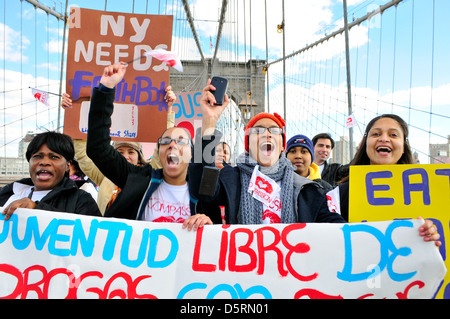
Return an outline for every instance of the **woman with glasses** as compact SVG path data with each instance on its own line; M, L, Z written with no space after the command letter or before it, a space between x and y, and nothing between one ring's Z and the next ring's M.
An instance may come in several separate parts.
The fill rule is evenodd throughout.
M345 222L339 214L329 212L326 203L326 197L320 192L316 183L295 173L290 162L285 155L286 144L285 121L279 114L260 113L253 117L245 128L245 152L238 157L236 167L226 166L220 171L219 180L211 194L204 194L202 190L201 179L208 166L214 166L214 156L203 156L203 163L193 163L189 169L190 185L195 195L204 200L219 206L225 206L226 223L233 224L293 223L300 222ZM200 104L202 112L202 125L201 136L197 132L196 145L202 145L204 155L208 149L213 150L215 146L221 139L222 133L214 129L221 114L229 102L227 96L222 106L215 105L215 99L210 90L216 90L209 82L204 89Z
M75 155L82 171L98 186L97 201L101 214L104 215L106 210L114 202L121 190L118 186L105 177L86 154L86 140L80 139L74 139ZM137 142L121 141L117 141L113 143L114 148L130 163L139 166L145 165L148 161L143 156L141 143ZM175 114L172 110L172 104L176 101L176 96L172 90L171 86L167 86L165 98L168 107L167 114L167 128L173 127L175 122ZM69 94L64 93L62 97L62 101L61 105L63 109L72 108L72 101ZM155 169L162 168L156 149L149 163Z
M141 166L132 165L111 146L109 133L114 105L115 87L125 76L126 64L115 64L105 68L98 88L94 88L91 100L88 125L87 154L106 177L122 189L114 202L105 212L105 216L159 222L172 222L183 223L183 227L194 230L205 225L215 222L221 223L221 216L209 216L198 211L197 200L190 194L187 179L187 172L192 153L192 143L189 133L183 128L173 127L166 130L158 140L157 150L162 169L154 169L148 164Z

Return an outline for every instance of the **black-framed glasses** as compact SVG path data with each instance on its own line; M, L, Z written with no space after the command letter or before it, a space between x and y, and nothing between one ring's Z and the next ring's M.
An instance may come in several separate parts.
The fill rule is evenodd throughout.
M190 139L181 137L177 138L166 137L162 137L158 139L158 144L161 145L168 145L173 141L178 145L184 146L187 145L191 145Z
M250 133L255 134L264 134L267 129L271 134L275 134L279 135L283 133L283 128L277 127L251 127L249 130Z

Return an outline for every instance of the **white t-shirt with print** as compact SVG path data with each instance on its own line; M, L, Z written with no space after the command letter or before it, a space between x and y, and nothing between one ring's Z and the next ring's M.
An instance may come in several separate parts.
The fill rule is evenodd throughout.
M183 185L171 185L163 181L161 183L151 196L148 202L143 216L143 220L157 222L164 222L183 223L185 219L191 216L190 207L190 199L188 185L187 183Z

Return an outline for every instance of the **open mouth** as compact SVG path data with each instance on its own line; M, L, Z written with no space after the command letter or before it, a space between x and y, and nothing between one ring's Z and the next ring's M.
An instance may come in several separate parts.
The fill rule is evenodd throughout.
M51 179L53 176L54 175L50 172L46 170L41 170L37 171L36 175L38 179L38 180L42 181L46 181Z
M260 144L260 149L259 147L260 153L261 151L263 155L270 156L274 150L275 148L273 144L269 142L264 142Z
M171 153L167 155L167 163L169 167L177 167L180 162L180 160L178 156L175 154Z
M380 154L386 154L386 155L392 152L392 149L389 147L385 146L381 146L376 149L376 151Z

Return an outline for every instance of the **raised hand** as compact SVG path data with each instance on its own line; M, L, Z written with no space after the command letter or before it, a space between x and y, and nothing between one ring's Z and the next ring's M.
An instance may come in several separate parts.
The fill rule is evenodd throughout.
M165 90L166 93L164 98L166 103L167 103L168 107L168 113L170 113L172 112L172 108L173 104L176 100L176 94L172 91L172 87L171 86L167 86Z
M72 108L72 100L70 99L70 95L67 93L63 93L62 97L61 106L63 109Z
M201 98L200 105L202 113L202 136L210 134L214 131L216 124L222 113L229 103L230 102L227 95L225 95L223 105L215 105L216 101L214 95L210 91L210 90L214 91L216 89L211 83L211 79L208 79L207 85L205 87L202 92L202 96Z
M108 65L110 66L105 67L100 83L109 88L113 88L123 79L126 72L127 65L123 62L120 62L120 64Z

